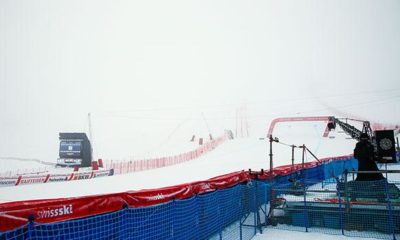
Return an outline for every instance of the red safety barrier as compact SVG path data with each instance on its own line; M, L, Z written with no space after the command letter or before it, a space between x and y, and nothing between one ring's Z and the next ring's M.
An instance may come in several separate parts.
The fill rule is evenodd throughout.
M208 180L157 189L136 191L131 191L122 193L97 195L83 197L54 199L20 201L0 204L0 232L2 232L18 227L27 223L29 216L32 215L37 223L48 223L79 218L120 210L125 204L129 207L140 207L149 206L166 202L176 199L183 199L188 198L197 194L201 194L216 190L233 186L249 179L248 174L243 171L229 174Z
M99 169L98 162L96 161L92 161L92 170L94 170L94 171Z
M110 169L114 169L116 174L121 174L140 171L158 168L169 166L192 160L197 158L215 149L215 148L226 140L226 136L222 136L209 142L205 143L192 151L177 155L151 159L144 159L126 162L118 162L112 161L107 168Z
M103 162L103 160L102 159L98 159L98 165L101 169L102 168L104 167Z

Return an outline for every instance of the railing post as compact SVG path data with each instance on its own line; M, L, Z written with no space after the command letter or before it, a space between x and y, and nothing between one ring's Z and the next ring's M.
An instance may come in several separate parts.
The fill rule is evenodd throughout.
M34 230L34 215L33 213L29 215L28 218L28 234L27 239L32 239L32 235Z
M269 167L269 174L270 192L269 190L270 196L270 215L268 216L266 216L266 224L268 224L267 219L273 219L273 210L271 210L273 199L273 180L274 182L273 175L273 141L277 142L279 141L276 137L275 140L272 136L272 133L270 133L269 136L270 149L269 150L269 158L270 162Z
M256 226L259 226L261 235L262 233L262 229L260 215L258 207L259 205L259 201L260 203L258 194L259 192L259 186L258 186L259 184L257 179L259 178L257 176L256 182L255 180L256 184L255 193L256 203L256 207L255 207L257 219ZM260 206L261 208L261 205Z
M240 236L240 240L242 240L243 233L242 232L242 217L243 217L245 213L244 206L245 197L247 197L244 194L243 187L239 188L241 189L241 196L242 196L240 200L240 208L242 212L242 213L239 220L240 225L239 228Z
M119 216L119 231L118 236L119 234L120 238L126 238L129 236L124 236L125 233L126 235L126 229L124 228L124 224L126 221L126 217L125 215L128 209L128 205L125 201L122 206L122 208L121 212Z
M335 177L337 183L336 188L338 197L339 209L339 221L341 228L342 235L344 235L344 214L342 206L341 193L339 186L340 181L339 180L337 176L336 179Z
M257 209L258 211L257 206L257 192L256 194L257 187L255 186L254 188L253 186L254 198L254 206L255 204L254 209L254 235L258 234L257 233ZM257 183L255 180L256 184L257 185Z
M223 208L222 210L221 203L223 200L221 199L222 193L221 191L217 191L216 194L217 194L218 202L218 216L223 216L225 215L221 212L225 210ZM222 233L224 226L224 221L218 221L220 222L219 233L219 239L222 240Z
M265 219L264 223L266 227L268 223L268 218L267 207L268 203L269 193L268 186L270 186L266 184L265 187L265 191L264 212Z
M240 225L239 229L240 235L240 240L242 240L242 234L243 236L242 229L242 221L240 218Z
M344 172L345 176L344 181L344 189L345 197L346 209L349 210L347 209L350 205L349 198L349 194L350 194L348 190L348 172L346 169ZM354 177L354 174L353 175Z
M305 146L303 143L302 148L302 170L301 168L302 173L303 189L303 193L304 199L303 197L304 205L304 212L303 210L304 218L304 223L306 231L307 233L308 231L308 215L307 206L306 191L305 168L305 161L304 163L305 158L305 154L306 148L305 150Z
M389 220L389 224L390 230L393 236L393 240L396 240L394 219L392 209L390 198L389 188L387 179L383 179L384 183L385 196L387 203L388 214Z
M172 208L171 206L172 216L176 216L177 216L176 207L176 200L174 197L172 200ZM171 229L172 227L171 231L172 239L175 239L175 227L176 223L175 222L175 218L173 217L172 220Z

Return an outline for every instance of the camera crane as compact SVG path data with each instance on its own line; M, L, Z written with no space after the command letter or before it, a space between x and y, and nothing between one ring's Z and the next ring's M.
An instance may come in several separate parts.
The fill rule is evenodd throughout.
M349 135L354 139L359 140L362 133L366 133L371 138L369 139L374 139L374 135L369 121L360 120L356 119L344 118L345 121L341 121L343 120L341 119L333 117L332 118L330 123L328 123L328 127L331 129L335 128L336 124L340 126L343 130L343 131ZM362 130L360 130L348 123L349 120L357 122L361 122L363 125ZM329 124L330 124L333 123L333 127L329 127Z
M395 137L400 131L400 126L398 125L388 126L390 125L374 124L372 127L370 121L347 118L337 118L333 116L311 116L307 117L283 117L274 119L270 124L267 136L272 137L275 125L282 122L313 122L318 121L327 123L323 136L324 137L328 137L330 131L336 128L337 124L343 131L353 139L359 140L362 133L366 133L370 138L371 142L374 146L375 152L379 160L383 162L397 162L396 155ZM350 121L361 123L362 125L362 129L357 128L348 122Z

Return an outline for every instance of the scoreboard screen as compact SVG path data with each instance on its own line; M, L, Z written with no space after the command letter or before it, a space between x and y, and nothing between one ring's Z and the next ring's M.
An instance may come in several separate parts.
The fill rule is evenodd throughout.
M81 157L82 145L82 141L69 141L65 140L60 142L60 150L59 154L61 158L66 158Z

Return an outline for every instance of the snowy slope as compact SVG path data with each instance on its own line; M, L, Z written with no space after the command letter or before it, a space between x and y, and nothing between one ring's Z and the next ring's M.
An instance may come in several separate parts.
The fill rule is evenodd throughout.
M244 169L258 170L262 168L269 169L269 142L258 137L264 137L264 132L256 137L231 140L224 143L209 153L195 160L174 166L122 175L93 179L68 182L59 182L31 185L23 185L15 187L0 187L0 202L14 201L19 200L70 197L135 190L157 188L201 180L203 180L227 173ZM338 128L330 133L328 138L321 137L325 128L325 123L283 123L277 125L273 135L283 143L299 145L305 144L318 158L351 154L356 141L350 139ZM270 239L283 239L302 240L315 238L322 239L341 239L352 240L361 238L355 238L317 233L308 233L266 228L263 234L257 234L253 239L257 240ZM273 147L274 161L274 166L291 164L291 148L279 143L274 143ZM295 163L301 163L301 149L296 149ZM310 155L306 155L306 162L314 160ZM187 146L177 146L174 150L187 148Z
M0 160L2 166L0 172L15 171L19 170L21 172L25 172L30 171L33 169L47 169L51 168L51 166L43 164L38 160L23 159L7 158L1 158Z
M256 170L269 169L269 142L258 137L231 140L224 143L209 153L197 159L178 165L146 171L95 179L83 180L68 182L56 182L52 183L6 187L0 188L1 202L32 199L38 199L81 196L106 193L111 193L135 190L156 188L203 180L235 171L251 169ZM283 142L298 145L305 144L319 158L349 154L352 153L355 144L354 140L348 140L345 135L335 132L329 133L336 138L322 138L323 131L325 127L325 123L286 123L277 126L273 134ZM273 146L274 160L273 166L291 164L291 148L284 145L275 143ZM301 162L301 149L296 149L295 163ZM312 156L306 155L306 161L313 161Z

